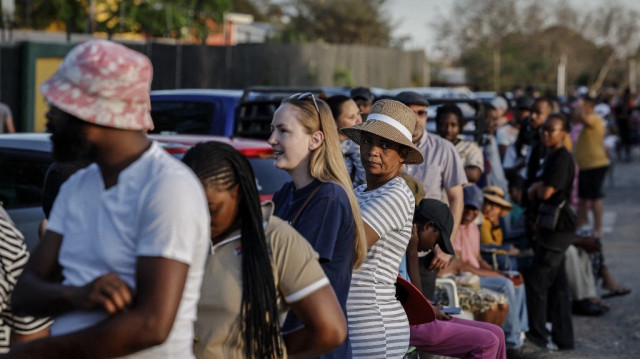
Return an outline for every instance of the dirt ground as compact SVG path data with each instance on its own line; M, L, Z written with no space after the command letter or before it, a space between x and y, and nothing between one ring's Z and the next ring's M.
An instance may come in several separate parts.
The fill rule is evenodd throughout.
M632 290L631 294L604 300L611 306L611 310L602 317L592 317L572 316L577 347L572 351L561 351L542 356L546 358L640 358L640 311L637 305L640 300L640 161L637 155L635 162L615 164L612 177L608 178L605 187L606 194L605 205L605 228L603 243L606 264L617 281Z

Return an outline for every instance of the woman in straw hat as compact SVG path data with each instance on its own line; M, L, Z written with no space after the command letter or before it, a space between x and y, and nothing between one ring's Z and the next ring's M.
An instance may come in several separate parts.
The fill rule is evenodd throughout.
M335 122L328 105L310 93L294 95L285 100L275 113L272 123L272 133L269 139L275 155L275 166L288 172L293 181L287 183L274 195L275 215L287 221L306 238L318 253L320 262L337 296L343 311L346 316L346 304L353 268L358 268L363 262L366 255L366 242L360 212L342 154ZM352 353L348 337L343 344L325 358L350 358ZM302 325L291 312L283 325L283 333L298 328Z
M341 130L346 135L360 146L362 163L366 173L366 183L355 190L362 213L368 248L367 258L361 267L354 271L347 304L349 328L354 357L367 358L403 358L409 345L409 324L402 306L395 297L395 284L399 265L406 250L411 234L415 203L413 194L402 178L398 177L403 164L421 164L424 157L411 141L416 119L415 115L410 108L397 101L385 99L376 102L364 123Z

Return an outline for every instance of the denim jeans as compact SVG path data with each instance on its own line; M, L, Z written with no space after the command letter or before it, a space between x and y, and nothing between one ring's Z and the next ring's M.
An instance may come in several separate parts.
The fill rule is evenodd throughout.
M525 285L521 285L515 288L512 281L505 277L480 277L480 286L497 292L506 295L508 300L509 308L506 319L502 326L505 333L506 344L508 349L517 348L522 345L521 333L529 330Z

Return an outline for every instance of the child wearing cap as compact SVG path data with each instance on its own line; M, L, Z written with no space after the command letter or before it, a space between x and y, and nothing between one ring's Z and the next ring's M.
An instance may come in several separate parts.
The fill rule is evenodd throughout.
M504 334L500 328L493 324L450 317L441 311L441 305L434 308L436 312L436 320L422 324L410 325L410 345L417 347L419 351L440 355L469 358L506 358L506 348ZM450 241L450 234L453 228L453 217L448 207L440 201L433 199L424 199L416 209L414 217L412 235L418 241L418 249L422 251L431 251L437 244L446 253L453 254L453 248Z

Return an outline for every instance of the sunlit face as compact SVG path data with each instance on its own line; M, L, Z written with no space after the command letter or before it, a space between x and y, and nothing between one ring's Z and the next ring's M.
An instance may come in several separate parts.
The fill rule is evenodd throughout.
M502 207L490 201L486 200L485 200L483 204L482 211L483 215L487 217L494 224L499 222L499 219L502 211Z
M475 207L471 206L465 206L463 212L463 214L461 220L461 224L463 225L467 225L473 222L477 217L479 213L479 209Z
M298 118L302 113L300 109L293 105L285 103L276 110L271 125L272 132L268 142L274 151L275 161L275 167L288 171L292 171L302 166L308 167L311 154L310 144L311 142L311 135L307 133Z
M562 146L564 142L564 137L568 134L563 128L563 122L559 119L555 118L551 118L545 122L545 124L541 127L542 137L543 142L546 147L551 148L556 148Z
M335 118L338 129L349 127L356 125L362 122L362 119L360 114L360 110L354 100L346 100L340 107L340 113L336 119Z
M415 128L413 132L413 142L416 142L422 136L424 131L425 131L427 119L427 106L413 104L408 106L409 108L413 110L416 115L416 123Z
M440 232L437 227L430 222L426 223L418 226L418 251L431 251L437 244L440 238Z
M370 176L380 177L386 179L390 179L398 175L401 167L409 151L399 144L374 134L363 132L360 145L361 161L368 178Z
M549 104L545 101L536 101L533 106L531 113L531 126L533 129L537 129L543 124L547 117L551 114L553 110Z
M447 113L444 117L438 124L438 132L440 136L452 142L456 142L458 136L460 132L460 123L458 117L452 113Z
M239 201L239 186L237 184L230 189L225 189L218 185L214 184L205 185L205 192L208 204L210 215L210 223L211 239L214 244L223 239L234 227L238 213Z

